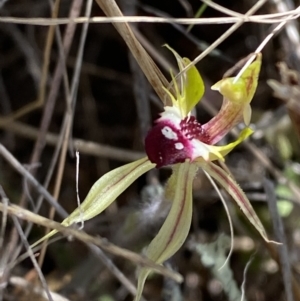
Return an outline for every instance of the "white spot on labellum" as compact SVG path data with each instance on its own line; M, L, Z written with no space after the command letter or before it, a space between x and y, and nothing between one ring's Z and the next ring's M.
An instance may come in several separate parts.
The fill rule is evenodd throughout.
M177 135L170 127L166 126L164 127L163 127L161 131L165 138L169 139L170 140L178 140L178 136Z
M185 146L181 143L175 143L175 148L178 150L182 150L184 147Z

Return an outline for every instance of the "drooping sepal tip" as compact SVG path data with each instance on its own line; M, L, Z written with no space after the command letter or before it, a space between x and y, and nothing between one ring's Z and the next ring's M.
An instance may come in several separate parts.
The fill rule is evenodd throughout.
M167 217L157 236L152 240L147 249L145 255L159 265L174 255L183 244L189 232L192 216L192 209L193 205L192 201L192 190L193 180L196 174L198 168L197 165L186 162L184 163L173 165L173 173L167 184L166 193L166 198L172 200L171 208ZM138 276L138 282L136 298L133 300L139 301L142 294L145 281L152 269L146 268L140 268Z
M247 218L252 224L260 234L265 241L269 243L280 244L279 242L273 241L269 239L265 230L259 218L255 212L250 202L247 197L243 191L231 176L221 168L215 164L211 162L207 162L205 163L199 163L200 166L224 188L231 196L238 205Z

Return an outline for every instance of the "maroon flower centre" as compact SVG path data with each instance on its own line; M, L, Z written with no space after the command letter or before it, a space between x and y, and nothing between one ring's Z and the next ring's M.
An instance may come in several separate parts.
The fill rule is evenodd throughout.
M187 139L197 139L206 144L209 139L209 137L208 135L201 125L194 116L187 116L189 117L185 117L185 119L181 120L180 125L181 130Z
M158 121L157 123L148 133L145 140L145 149L149 159L153 163L155 163L157 168L169 165L183 162L187 159L194 160L194 146L191 140L196 139L205 143L209 140L206 132L198 122L194 116L190 116L180 121L179 128L171 119Z

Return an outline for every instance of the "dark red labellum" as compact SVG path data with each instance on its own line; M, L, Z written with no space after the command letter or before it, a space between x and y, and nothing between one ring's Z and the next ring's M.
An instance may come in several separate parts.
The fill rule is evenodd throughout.
M197 146L196 142L199 141L206 143L209 138L201 125L194 116L189 116L180 121L167 120L169 119L158 120L157 124L149 131L145 141L145 149L149 159L153 163L155 163L157 168L168 165L185 162L186 159L193 160L197 154ZM179 122L177 126L175 122Z
M180 130L176 129L172 124L165 121L166 122L160 122L151 129L148 134L145 140L145 149L149 159L153 163L155 163L157 168L164 166L173 164L177 163L181 163L188 159L191 152L191 148L190 141L184 137Z

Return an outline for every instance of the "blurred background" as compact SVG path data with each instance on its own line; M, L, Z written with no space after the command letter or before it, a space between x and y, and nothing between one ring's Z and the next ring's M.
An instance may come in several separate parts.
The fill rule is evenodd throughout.
M145 136L162 109L162 104L133 58L124 41L111 23L77 24L71 21L55 27L38 20L37 25L25 24L33 18L66 18L82 16L105 16L96 2L86 0L40 1L0 0L0 142L8 152L50 192L68 213L76 208L76 149L80 154L79 179L79 194L82 201L92 185L100 176L114 168L143 156L143 145ZM217 269L225 262L230 246L230 234L228 220L217 193L200 170L194 185L194 215L189 237L180 250L165 265L183 275L185 282L179 283L157 274L151 274L144 289L145 300L192 301L251 300L262 301L279 300L300 301L300 224L299 219L300 187L299 143L300 125L299 82L300 60L299 21L295 18L282 24L281 28L263 48L263 61L258 88L252 103L253 114L250 126L256 131L249 140L238 147L227 157L226 164L248 197L272 239L284 242L284 246L266 245L227 194L224 193L234 226L234 249L229 263L221 270ZM122 272L129 282L136 284L136 264L117 256L105 255L114 266L109 267L83 244L75 240L71 241L64 238L48 246L46 253L37 258L54 300L116 301L131 300L130 285L115 277ZM153 170L131 185L106 212L86 223L84 230L91 235L100 235L116 245L140 253L157 233L168 212L169 204L163 198L164 184L170 174L170 169ZM171 68L177 73L176 63L171 53L163 45L168 44L182 56L194 59L225 33L233 24L215 20L213 24L189 25L154 23L131 23L134 33L168 79ZM260 44L279 24L278 18L271 22L249 22L242 24L196 65L205 82L206 92L195 113L200 123L205 123L221 105L221 95L209 89L232 67L257 49ZM298 7L299 2L295 0L270 1L210 1L204 2L193 0L118 0L118 4L124 15L184 18L221 18L246 13L259 2L260 6L253 15L265 15L290 12ZM29 258L15 263L16 258L26 250L20 238L15 221L2 214L0 254L0 300L48 300L38 280L37 272ZM5 160L1 151L0 162L1 201L14 203L33 211L50 218L61 222L61 216L55 215L48 204L12 164L12 160ZM45 233L45 229L19 220L21 226L29 235L28 240L31 244ZM228 135L224 144L234 140L234 136ZM16 22L8 17L24 18Z

